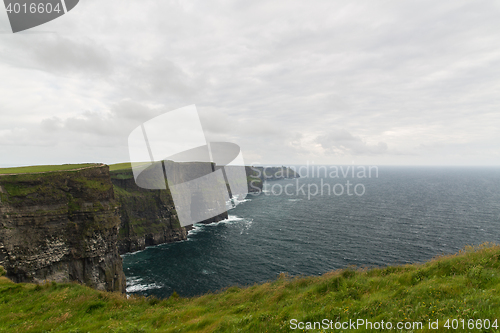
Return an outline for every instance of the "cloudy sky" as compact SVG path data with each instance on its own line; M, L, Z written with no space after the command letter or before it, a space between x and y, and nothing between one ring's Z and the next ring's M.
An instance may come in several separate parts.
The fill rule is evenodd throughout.
M25 32L12 34L4 7L0 8L0 166L89 162L117 163L129 160L127 138L136 127L153 117L194 103L198 109L207 139L211 141L228 141L240 144L247 164L306 164L437 165L500 165L500 1L294 1L172 1L82 0L71 12L53 21Z

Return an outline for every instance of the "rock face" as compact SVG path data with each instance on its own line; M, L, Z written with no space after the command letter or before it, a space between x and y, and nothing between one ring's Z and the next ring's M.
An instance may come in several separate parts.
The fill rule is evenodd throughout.
M187 229L181 227L177 218L173 201L168 190L149 190L138 187L135 183L131 169L129 169L111 172L111 180L114 186L115 196L120 204L119 213L121 218L119 235L117 243L119 254L141 250L148 246L178 241L187 239Z
M118 249L121 254L141 250L148 246L179 241L187 239L187 233L192 227L181 227L177 215L172 197L169 190L149 190L138 187L135 182L131 168L111 172L111 179L114 186L115 195L120 204L119 210L121 218L120 230L118 240ZM210 223L220 221L227 218L227 212L208 220L203 221L202 223Z
M261 170L256 167L246 166L245 168L247 175L248 192L251 193L261 193L263 188L263 181L262 174Z
M108 166L100 165L93 167L75 171L53 172L37 174L27 174L0 176L0 265L6 269L8 277L15 282L66 281L77 281L97 289L111 291L125 291L125 278L122 266L122 261L117 249L117 241L120 222L118 204L115 199Z

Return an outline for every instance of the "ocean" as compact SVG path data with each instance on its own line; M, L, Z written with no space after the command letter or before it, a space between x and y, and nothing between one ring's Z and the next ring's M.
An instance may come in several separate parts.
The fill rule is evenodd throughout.
M231 286L246 286L275 279L282 271L293 275L317 275L354 265L360 267L373 267L426 261L438 255L456 253L465 246L487 242L498 242L500 237L500 168L458 167L379 167L368 172L368 167L354 166L346 167L328 167L310 172L314 167L301 170L302 178L266 181L265 192L255 196L249 195L230 211L228 220L208 225L196 225L186 241L149 247L142 251L123 255L124 268L127 279L127 293L166 298L175 291L185 297L218 291Z

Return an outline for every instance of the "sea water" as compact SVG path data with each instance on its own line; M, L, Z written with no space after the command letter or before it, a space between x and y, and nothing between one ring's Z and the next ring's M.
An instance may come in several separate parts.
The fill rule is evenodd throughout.
M500 242L500 168L447 167L380 167L370 175L366 172L365 177L358 177L359 167L352 166L356 172L338 172L336 178L334 169L298 179L286 179L266 182L266 191L258 195L250 195L229 212L229 219L215 224L197 226L190 232L186 241L156 246L123 256L125 273L127 277L127 293L168 297L175 290L180 296L191 296L218 291L231 286L245 286L275 279L282 271L294 275L317 275L352 265L367 267L422 262L441 254L455 253L465 246L487 242Z

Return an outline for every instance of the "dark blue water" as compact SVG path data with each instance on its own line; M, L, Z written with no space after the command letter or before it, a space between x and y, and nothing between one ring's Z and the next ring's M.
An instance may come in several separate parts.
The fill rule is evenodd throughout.
M235 285L247 285L274 279L281 271L295 275L317 275L350 265L365 266L378 266L426 261L439 254L456 252L466 245L500 241L500 168L441 168L379 167L377 178L373 173L370 178L358 178L350 173L344 178L341 172L338 178L302 178L298 180L280 180L267 183L269 192L248 199L229 212L230 220L216 224L199 226L190 233L188 241L151 247L143 251L123 256L128 292L167 297L174 291L183 296L193 296ZM358 185L357 196L351 184L348 196L346 181ZM320 184L323 179L323 195L313 193ZM272 195L270 185L277 194L287 186L288 194ZM343 195L336 195L325 186L335 187L337 194L344 188Z

